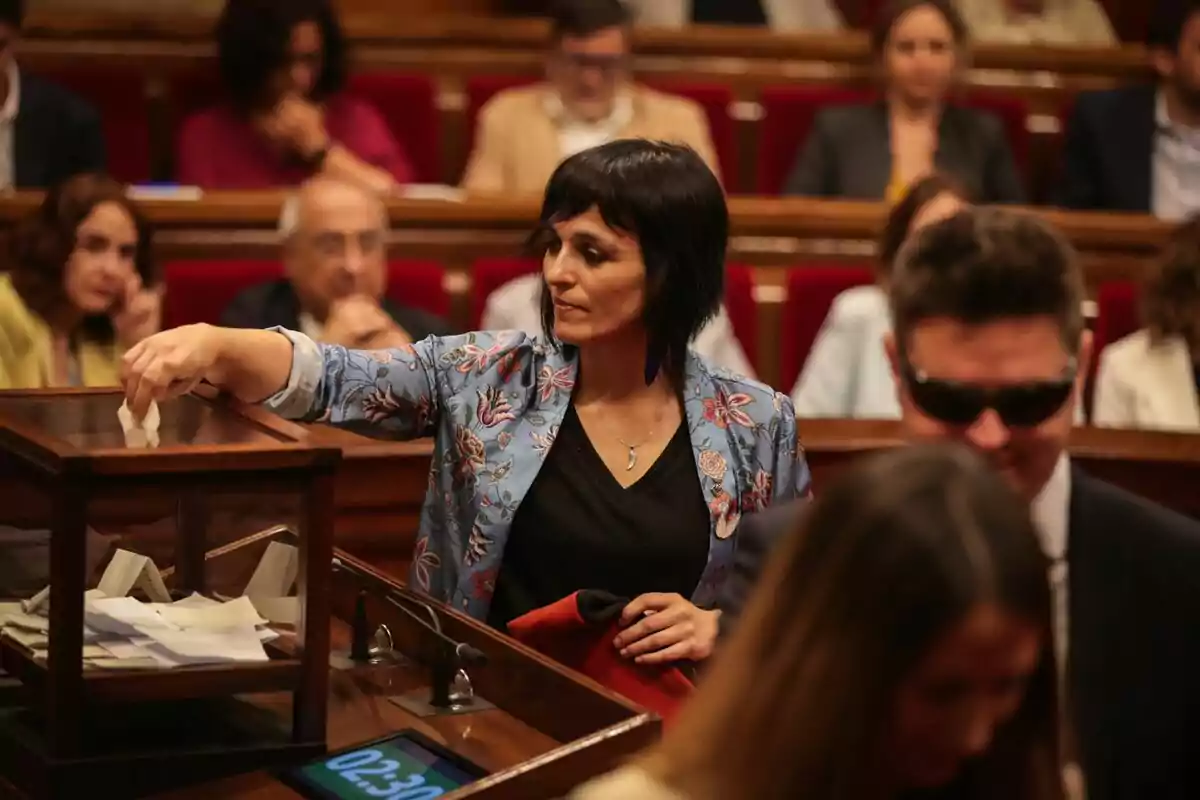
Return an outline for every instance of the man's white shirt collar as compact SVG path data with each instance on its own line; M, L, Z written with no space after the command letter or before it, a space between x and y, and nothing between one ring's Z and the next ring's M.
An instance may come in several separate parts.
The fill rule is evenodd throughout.
M1031 513L1044 552L1053 563L1065 558L1067 548L1068 534L1069 507L1071 488L1071 477L1069 457L1064 453L1060 457L1050 478L1031 504Z

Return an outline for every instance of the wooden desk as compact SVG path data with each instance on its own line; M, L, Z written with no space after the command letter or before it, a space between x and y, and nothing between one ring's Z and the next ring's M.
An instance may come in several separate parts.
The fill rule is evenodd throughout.
M503 800L559 796L574 786L615 766L619 760L653 743L660 733L660 721L633 703L487 627L444 606L431 602L447 636L480 649L490 659L486 665L468 669L477 695L497 707L459 715L419 718L389 701L389 697L428 686L427 669L420 663L428 651L429 633L374 593L368 605L369 625L387 624L404 659L381 665L331 669L326 743L332 751L411 727L491 772L488 777L446 798L473 797ZM238 766L236 750L230 748L228 767L218 757L198 774L231 776L194 784L192 776L170 778L174 786L188 786L154 796L176 799L268 800L299 797L261 764ZM343 570L333 571L333 639L335 651L349 648L349 626L357 595L363 588L373 593L397 591L397 583L341 551L336 556L366 577ZM267 542L260 540L210 555L209 568L224 586L244 586ZM291 717L291 697L285 693L249 696L252 706L281 725ZM112 737L137 737L136 725L122 724L129 716L123 712L97 725ZM97 773L94 785L112 787L119 778ZM0 797L25 797L10 785L0 785ZM127 713L152 716L158 707L148 705Z
M1200 435L1144 432L1081 427L1072 432L1069 450L1072 461L1090 474L1181 513L1200 519L1200 496L1195 489L1200 483ZM799 430L817 492L845 466L863 455L904 444L904 435L898 422L853 420L799 420Z

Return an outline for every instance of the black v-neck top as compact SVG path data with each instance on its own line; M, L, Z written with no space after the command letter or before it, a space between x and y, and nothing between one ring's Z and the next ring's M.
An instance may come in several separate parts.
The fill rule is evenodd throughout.
M503 556L488 617L488 624L502 630L510 620L581 590L603 590L628 599L649 592L677 593L690 598L708 561L710 518L694 459L686 419L681 424L659 458L636 483L623 489L592 445L573 407L568 407L558 435L530 489L515 514Z

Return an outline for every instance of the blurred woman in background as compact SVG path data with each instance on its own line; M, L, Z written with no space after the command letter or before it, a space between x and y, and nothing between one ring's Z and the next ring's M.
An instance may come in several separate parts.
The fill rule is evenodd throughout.
M966 206L965 193L955 180L939 173L935 173L914 184L900 202L891 210L879 243L875 283L845 290L835 297L791 395L800 417L873 418L894 419L900 416L893 375L882 342L891 325L886 286L893 262L902 244L912 232L956 213Z
M1200 244L1200 217L1194 217L1174 230L1158 271L1142 292L1142 328L1105 347L1099 355L1092 416L1094 425L1119 428L1194 431L1200 429Z
M657 747L635 763L577 791L574 800L724 800L728 799L883 800L905 797L1014 800L1057 800L1063 796L1058 767L1056 686L1047 567L1026 504L975 455L957 444L907 447L869 459L824 489L797 533L784 540L729 643L718 655L698 692Z
M818 113L785 186L786 194L898 201L912 184L937 169L956 178L978 203L1021 202L1024 194L1002 123L992 114L953 104L950 96L967 58L968 28L950 0L892 0L879 12L870 35L871 49L883 79L883 99L878 102L829 108Z
M347 63L346 42L330 0L228 0L216 28L220 75L224 98L220 104L193 114L184 123L178 139L178 181L208 189L262 189L296 185L315 175L328 175L384 194L411 180L412 171L403 151L374 107L346 93Z
M134 204L126 196L122 184L103 176L85 174L71 178L48 193L34 214L19 224L8 245L7 274L0 276L0 389L118 385L120 361L126 349L160 329L162 295L152 257L150 231Z

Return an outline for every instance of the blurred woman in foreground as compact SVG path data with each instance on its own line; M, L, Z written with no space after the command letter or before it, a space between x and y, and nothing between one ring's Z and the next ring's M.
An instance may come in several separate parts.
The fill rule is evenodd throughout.
M864 463L820 494L798 535L786 538L730 642L718 656L697 695L672 726L661 745L633 765L577 790L575 800L725 800L729 798L881 799L898 797L1061 799L1057 765L1056 686L1046 565L1026 505L973 454L954 445L929 445L893 451Z

